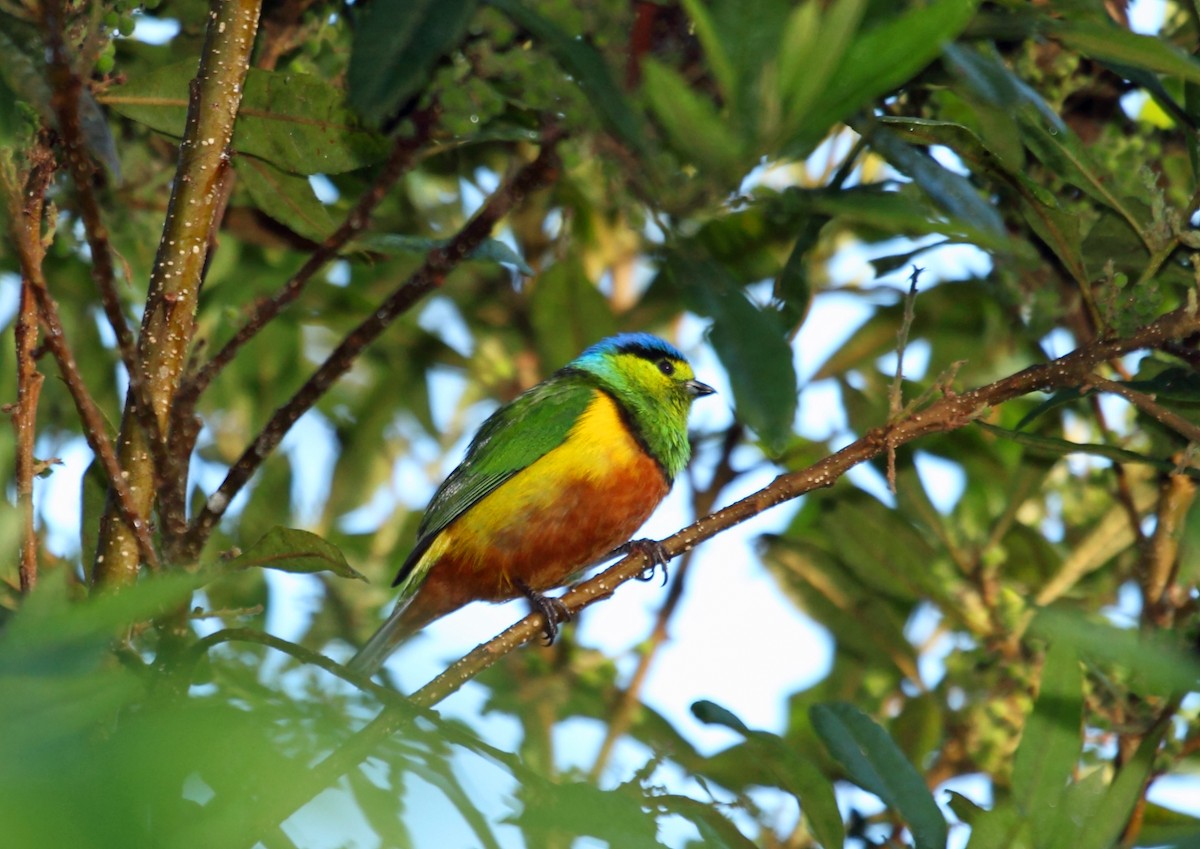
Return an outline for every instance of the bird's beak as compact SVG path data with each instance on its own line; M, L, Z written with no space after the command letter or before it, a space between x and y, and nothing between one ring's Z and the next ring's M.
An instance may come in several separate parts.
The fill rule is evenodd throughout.
M717 391L710 386L694 379L683 382L683 385L687 392L694 397L699 397L713 394Z

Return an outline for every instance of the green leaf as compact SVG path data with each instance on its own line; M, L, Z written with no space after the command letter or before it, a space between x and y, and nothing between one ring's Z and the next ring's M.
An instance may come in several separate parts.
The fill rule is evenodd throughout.
M553 264L534 281L529 301L530 317L537 334L536 338L539 355L543 364L554 366L568 362L589 345L616 332L617 322L606 298L588 278L581 262L573 258Z
M651 149L645 137L640 116L633 110L621 89L614 80L602 55L589 43L581 39L571 37L546 18L518 0L488 0L489 4L498 9L519 26L527 30L544 45L558 63L578 84L609 130L643 157L651 156Z
M237 157L233 162L240 186L246 189L258 209L266 215L284 225L297 234L319 244L337 228L337 224L326 205L317 198L307 177L286 172L263 160L252 157Z
M329 570L340 577L366 580L364 576L351 567L338 548L315 534L306 531L278 526L269 531L246 551L227 563L230 569L269 568L291 573L308 574Z
M356 169L383 159L387 149L384 138L362 127L352 112L344 104L342 92L313 75L249 68L244 87L244 93L232 141L232 150L261 158L286 171L298 174L335 174ZM160 68L112 89L100 100L116 112L179 139L184 133L189 85L196 72L196 60L188 60Z
M1200 689L1200 661L1171 641L1171 634L1164 632L1142 633L1134 629L1120 629L1106 623L1089 619L1077 613L1052 607L1040 610L1030 626L1030 633L1042 637L1052 644L1056 642L1070 646L1085 661L1110 668L1128 678L1129 686L1141 696L1170 696Z
M806 817L818 842L827 849L837 849L843 845L845 838L844 825L836 800L831 782L809 759L801 755L781 737L767 732L751 730L731 711L711 701L701 700L692 704L691 711L696 718L705 723L721 725L743 735L759 757L757 759L779 780L780 785L800 801L802 814Z
M376 251L383 253L409 253L423 255L432 250L445 247L449 244L451 240L390 233L369 233L353 241L351 247L357 249ZM534 275L534 271L520 255L504 242L490 238L484 240L468 257L473 260L494 262L513 266L526 275Z
M1026 719L1020 742L1014 756L1012 782L1014 800L1022 814L1030 819L1031 829L1037 845L1042 846L1046 838L1052 836L1056 819L1060 814L1062 799L1080 756L1082 746L1081 727L1083 676L1077 655L1069 643L1057 640L1050 643L1042 670L1040 690L1032 712Z
M922 776L904 756L884 729L853 705L841 701L814 705L809 712L813 727L830 753L846 770L850 779L864 789L876 795L905 819L911 829L916 849L944 849L947 838L947 824Z
M791 434L797 405L796 376L791 349L786 340L777 314L761 310L750 302L720 265L685 258L677 254L668 259L662 270L694 312L714 319L709 339L730 376L737 413L740 419L756 433L770 451L781 451Z
M1120 214L1144 243L1147 239L1138 210L1129 200L1113 193L1109 186L1111 182L1080 140L1035 91L1011 72L993 49L986 52L951 44L946 50L946 60L976 95L993 104L1012 110L1020 125L1024 142L1031 152L1049 168L1099 202Z
M859 35L846 51L836 73L830 76L828 84L813 104L799 141L809 144L823 136L833 124L846 118L871 101L908 81L937 57L945 45L959 35L974 15L979 0L937 0L922 7L912 9Z
M820 3L809 0L793 10L784 29L778 54L780 98L785 108L784 126L794 133L802 125L812 103L827 86L861 22L866 6L866 0L845 0L831 5L822 13Z
M897 135L879 125L856 127L865 135L872 147L898 169L913 179L944 212L963 221L987 236L991 244L1001 247L1008 240L1002 217L991 204L983 198L968 179L943 167L927 154L907 144Z
M722 95L728 101L737 98L739 91L739 75L735 69L721 37L722 33L707 6L698 0L682 0L682 5L694 26L696 37L702 47Z
M1169 722L1158 722L1144 737L1132 759L1123 765L1101 803L1097 806L1093 817L1083 822L1083 827L1076 832L1073 845L1081 849L1105 849L1118 845L1122 834L1151 777L1160 744L1170 726Z
M661 62L648 58L643 61L644 88L653 112L664 128L674 148L697 165L714 171L727 182L733 183L739 180L748 168L742 162L743 154L741 141L718 112L714 104L705 95L698 93L675 71Z
M1200 83L1200 63L1164 38L1134 33L1106 19L1105 22L1067 19L1054 21L1048 29L1048 34L1073 50L1107 63L1117 63L1173 76L1194 83Z
M348 74L349 102L366 121L377 126L393 116L426 85L431 71L438 60L459 43L476 6L476 0L411 0L407 2L380 1L356 7L355 28Z

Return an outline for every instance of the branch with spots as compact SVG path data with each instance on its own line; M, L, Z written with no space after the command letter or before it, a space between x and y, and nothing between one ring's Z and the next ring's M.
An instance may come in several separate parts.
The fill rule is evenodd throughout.
M230 0L212 7L197 77L192 80L185 130L166 218L151 277L137 349L137 360L147 381L146 403L161 432L167 428L169 403L177 390L193 335L195 312L216 220L229 176L228 150L243 91L261 8L259 0ZM137 423L144 414L137 396L130 392L125 405L118 442L119 459L134 497L133 512L137 521L147 523L162 475L183 473L158 467L146 434ZM94 585L124 585L136 580L139 568L138 550L131 542L133 532L126 517L109 502L100 524L100 538L92 573Z

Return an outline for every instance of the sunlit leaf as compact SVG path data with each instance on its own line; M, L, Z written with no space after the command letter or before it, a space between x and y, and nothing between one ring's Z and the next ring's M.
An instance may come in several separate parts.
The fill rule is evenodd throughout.
M311 532L276 526L244 552L227 563L228 568L243 569L255 567L275 569L280 571L304 574L323 571L329 571L340 577L366 580L364 576L351 567L339 549Z

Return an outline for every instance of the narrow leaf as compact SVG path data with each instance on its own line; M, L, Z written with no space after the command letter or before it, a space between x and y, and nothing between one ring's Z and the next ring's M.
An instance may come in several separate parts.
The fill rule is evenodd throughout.
M944 849L947 838L947 824L922 776L902 754L886 731L856 707L847 703L833 702L814 705L809 712L813 727L830 753L846 770L852 781L877 796L906 820L912 832L916 849Z
M783 328L777 314L761 310L751 303L721 266L675 255L665 264L663 273L676 287L692 310L713 319L710 340L730 376L738 417L754 430L770 451L781 450L791 433L797 404L796 377L791 349L783 335Z
M1064 793L1073 773L1082 748L1081 727L1083 677L1077 654L1066 641L1053 641L1046 652L1039 693L1031 714L1027 717L1019 745L1014 756L1012 781L1014 800L1023 814L1030 819L1032 831L1039 844L1053 833Z
M476 7L476 0L411 0L407 3L377 2L353 7L358 11L348 73L349 102L370 124L378 125L394 115L425 86L436 62L459 42Z
M352 242L352 247L386 253L405 253L424 254L432 250L447 246L449 240L390 233L375 233L366 235ZM494 262L513 266L526 275L533 275L534 271L521 256L505 243L495 239L486 239L470 255L470 259Z
M794 750L783 738L767 732L751 730L731 711L711 701L703 700L693 703L691 711L702 722L724 726L746 737L748 743L758 751L769 770L780 781L780 786L796 796L818 842L827 849L839 849L845 840L844 826L831 783L810 760Z
M655 115L664 128L674 148L696 164L714 171L727 181L736 181L744 172L741 161L741 142L718 113L714 104L704 95L696 92L677 72L660 62L647 58L643 64L645 91Z

